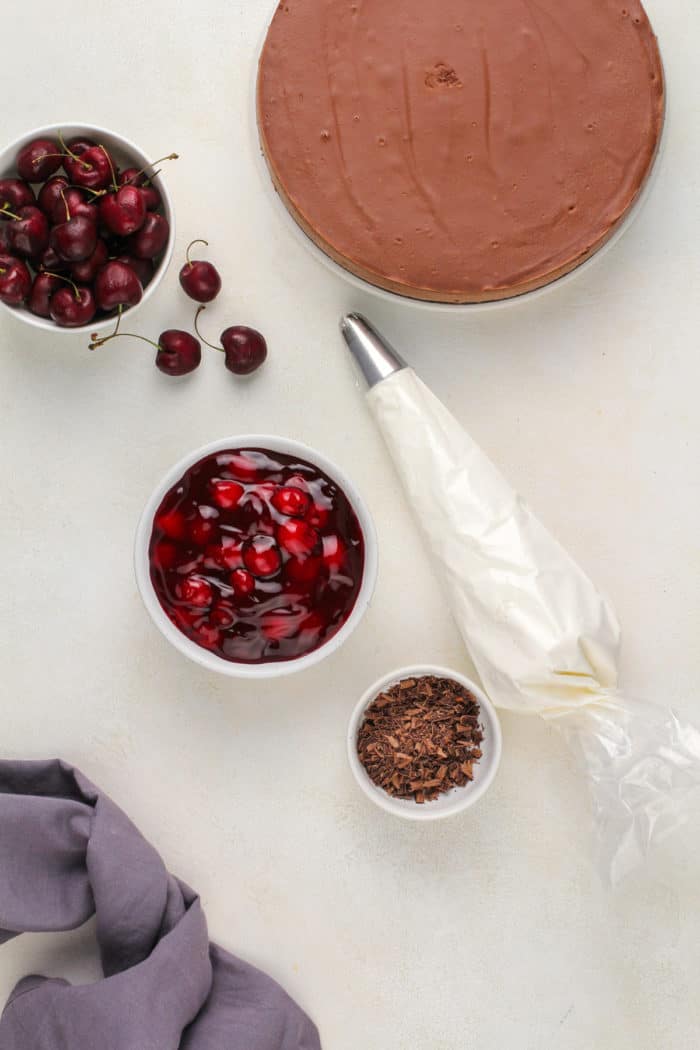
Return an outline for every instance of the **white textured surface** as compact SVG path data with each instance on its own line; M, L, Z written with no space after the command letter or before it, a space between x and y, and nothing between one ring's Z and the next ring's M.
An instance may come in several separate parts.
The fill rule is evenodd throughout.
M700 145L696 47L700 15L691 0L648 0L665 55L671 98L666 157L650 204L626 238L581 279L527 306L456 320L378 303L347 288L296 246L261 191L247 126L251 64L268 13L266 3L210 1L207 5L131 1L36 3L8 14L14 40L30 41L32 76L21 47L4 48L2 137L64 117L91 120L122 130L155 156L177 148L183 158L167 172L178 215L180 255L189 238L207 236L227 289L204 319L208 330L241 321L264 329L272 352L266 372L238 385L212 354L191 381L173 385L153 368L148 350L125 342L90 356L79 343L39 339L10 318L0 320L0 466L2 754L19 757L63 755L112 793L160 849L171 869L201 890L214 937L277 976L319 1021L326 1050L696 1050L698 1025L700 821L615 894L603 890L590 868L585 838L586 802L560 741L538 722L506 716L502 773L486 800L466 816L440 826L405 826L374 809L355 788L343 751L346 718L366 684L393 666L421 658L470 670L335 332L338 315L350 308L364 310L388 334L614 602L625 628L622 680L629 692L669 700L688 719L699 721L698 480ZM326 665L284 684L237 685L187 664L157 633L139 604L131 569L131 538L146 495L167 466L192 447L222 434L273 429L321 447L356 478L375 513L381 539L381 577L374 607L346 649ZM0 950L0 999L20 975L37 968L79 979L96 975L90 928L74 936L25 938ZM178 288L175 268L139 323L145 333L186 323L191 312Z

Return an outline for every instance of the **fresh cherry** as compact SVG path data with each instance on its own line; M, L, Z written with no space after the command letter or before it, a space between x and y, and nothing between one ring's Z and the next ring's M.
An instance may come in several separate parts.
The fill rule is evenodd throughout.
M221 336L221 340L225 353L225 361L227 369L237 375L247 375L256 371L264 362L267 356L267 345L263 336L257 331L246 326L234 326L226 329Z
M12 212L16 212L23 207L36 204L36 199L33 191L26 181L16 178L2 178L0 182L0 217L4 209Z
M67 144L67 151L77 156L81 156L85 151L98 145L94 140L82 137L76 137L69 140Z
M97 226L99 215L96 205L87 200L83 191L73 186L61 192L60 190L53 203L49 217L50 221L54 224L59 224L65 221L70 217L74 218L80 216L87 218Z
M280 525L277 530L277 536L280 546L291 555L298 557L305 557L319 552L321 547L320 536L316 529L307 522L296 519L289 519Z
M191 576L183 580L180 589L180 598L189 605L198 608L205 608L211 605L213 600L213 590L210 584L206 580L196 576Z
M121 187L116 191L108 194L101 199L99 205L100 218L110 232L122 237L128 236L136 232L143 226L147 212L145 200L142 190L136 186L126 185Z
M30 259L38 257L45 251L49 244L49 226L47 218L37 206L25 206L19 210L10 228L10 243L14 253Z
M55 323L63 327L77 327L89 324L93 319L97 310L97 306L93 292L88 286L77 286L60 288L52 296L50 302L50 314Z
M16 164L16 169L19 176L26 181L33 183L43 182L55 173L61 166L63 160L59 145L56 141L46 138L37 138L26 145L17 153Z
M126 243L126 248L129 254L132 254L141 259L152 259L159 255L166 246L170 233L169 223L165 217L157 213L148 212L142 226L136 233L132 235Z
M0 222L0 254L12 254L11 247L10 227L9 223L4 223Z
M32 261L32 265L39 271L49 271L61 274L68 272L70 268L70 264L59 256L50 243L49 246L41 256L37 259Z
M175 377L187 374L195 370L201 362L201 344L192 335L184 331L170 330L160 333L156 358L156 367L165 374Z
M38 194L38 205L51 222L63 221L66 216L66 206L63 196L70 190L70 184L65 176L57 175L45 182Z
M70 268L71 276L77 283L90 284L94 281L99 271L108 262L108 251L104 240L99 238L92 254L86 259L72 264Z
M114 179L114 167L110 156L105 147L99 145L89 147L79 154L74 153L64 158L64 168L72 184L79 187L99 191L107 188Z
M283 515L291 517L304 518L310 510L311 504L311 498L306 492L297 487L286 486L281 488L277 489L272 499L272 503L276 510Z
M151 260L138 259L132 255L121 254L116 257L115 261L123 263L129 266L137 275L144 289L152 279L154 272L154 266Z
M162 202L162 198L158 189L152 184L151 179L143 172L133 167L126 169L119 174L118 179L119 186L131 185L139 187L142 191L146 205L147 211L156 211Z
M226 329L221 336L222 346L217 346L205 340L200 331L198 325L200 313L207 308L202 305L197 311L194 324L198 336L210 347L224 353L226 367L236 375L247 375L257 370L264 362L267 356L267 345L263 336L255 330L244 326L234 326Z
M279 572L282 564L280 551L273 537L265 535L257 535L246 542L243 548L243 558L245 567L255 576L262 579L273 577Z
M62 284L60 277L54 274L42 272L36 275L27 302L28 309L37 316L47 319L51 319L50 301L53 294Z
M121 306L133 306L140 302L143 292L141 284L134 270L122 262L110 261L98 272L95 282L95 293L99 309L109 311Z
M32 280L30 272L24 261L8 254L0 254L0 300L7 305L12 306L20 305L29 295L32 287Z
M179 278L182 288L191 299L201 303L208 303L214 300L221 290L222 282L219 274L215 267L209 262L201 260L191 260L189 253L194 244L201 243L208 246L208 242L201 240L191 242L187 250L187 260L180 271Z
M83 215L72 215L65 221L55 226L51 232L51 245L60 257L69 262L79 262L89 258L95 250L98 238L97 226L93 220Z

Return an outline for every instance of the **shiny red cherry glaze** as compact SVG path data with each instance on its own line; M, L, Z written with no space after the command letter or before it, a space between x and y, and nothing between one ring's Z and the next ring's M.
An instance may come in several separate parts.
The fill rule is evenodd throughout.
M356 515L341 488L311 463L280 453L257 449L234 449L212 454L194 465L166 495L156 513L149 549L151 579L161 605L172 622L189 638L228 661L252 664L290 660L316 650L336 634L350 616L360 590L365 558L363 533ZM289 489L303 493L306 498L294 499Z

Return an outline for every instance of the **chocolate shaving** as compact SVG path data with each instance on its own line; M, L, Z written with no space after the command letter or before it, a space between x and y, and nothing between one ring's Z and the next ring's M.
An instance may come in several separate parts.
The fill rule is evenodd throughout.
M372 781L393 797L413 800L419 804L434 800L455 787L463 787L474 779L474 766L482 756L483 730L479 722L480 710L478 701L467 689L451 679L427 676L419 679L406 679L379 695L369 706L358 734L357 749L360 760Z

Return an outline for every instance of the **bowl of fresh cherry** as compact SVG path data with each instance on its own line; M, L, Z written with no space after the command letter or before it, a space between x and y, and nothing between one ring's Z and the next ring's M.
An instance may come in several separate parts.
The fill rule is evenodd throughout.
M174 248L173 206L157 166L135 145L116 133L94 126L64 123L36 129L19 138L0 153L0 304L32 326L54 332L89 332L104 330L126 311L132 311L152 296L168 268Z
M183 654L208 669L239 678L274 678L307 669L338 649L358 625L370 603L377 578L377 541L373 521L364 501L350 479L321 453L289 439L267 435L248 435L216 441L192 452L169 470L148 501L138 526L135 545L135 570L140 593L151 618L168 641Z

